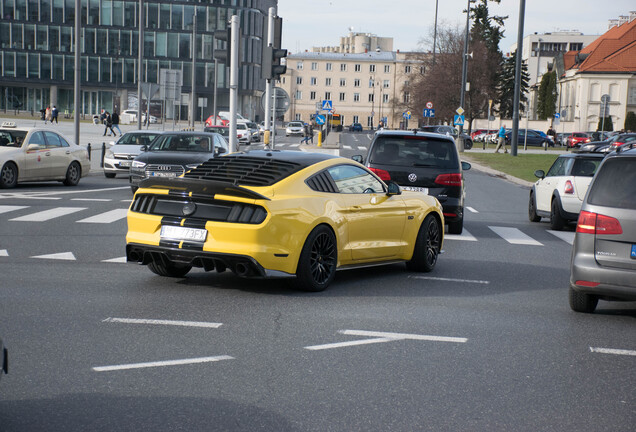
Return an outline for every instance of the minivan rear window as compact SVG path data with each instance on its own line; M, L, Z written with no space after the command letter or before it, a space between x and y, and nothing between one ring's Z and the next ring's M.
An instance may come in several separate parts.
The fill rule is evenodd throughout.
M404 166L429 166L445 168L455 168L459 165L456 152L454 147L454 143L448 140L443 140L427 137L413 135L397 136L392 136L378 136L374 143L369 158L369 162L373 164Z
M588 203L595 205L626 209L636 209L636 158L627 157L625 158L614 158L606 160L601 169L597 174L589 192Z

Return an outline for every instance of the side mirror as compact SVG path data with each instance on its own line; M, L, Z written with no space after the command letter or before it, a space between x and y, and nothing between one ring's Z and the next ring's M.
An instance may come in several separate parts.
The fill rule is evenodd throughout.
M545 178L545 172L542 170L536 170L534 173L535 176L541 179Z
M401 195L401 190L399 185L393 181L389 181L387 184L387 188L388 188L387 192L387 196L400 195Z
M38 144L29 144L27 147L27 151L37 151L41 149L41 146Z
M360 155L354 155L353 157L352 155L352 160L353 160L361 164L365 163L364 162L364 160L362 156Z
M470 170L471 168L471 164L467 162L463 161L461 163L462 169L463 171Z
M141 151L144 152L148 151L148 149L147 145L143 145L141 148Z
M228 151L225 148L221 147L215 147L215 153L216 155L220 155L225 153Z

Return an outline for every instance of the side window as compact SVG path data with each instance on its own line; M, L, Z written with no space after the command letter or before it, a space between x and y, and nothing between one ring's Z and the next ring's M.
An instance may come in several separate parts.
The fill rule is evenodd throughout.
M366 193L380 193L384 192L384 185L366 170L352 165L340 165L327 169L335 183L341 193L355 194Z
M64 147L65 142L63 143L59 135L56 134L52 132L44 132L45 138L46 138L47 148L55 148Z
M572 176L594 177L593 176L600 163L601 159L582 159L580 158L575 160L574 165L572 169Z
M548 171L546 175L546 177L555 176L560 176L565 175L565 160L566 158L561 157L556 160Z
M46 144L44 137L43 132L36 132L31 135L29 139L28 144L37 144L45 148Z
M215 146L220 148L224 148L226 152L227 153L229 149L228 144L225 139L219 136L215 136Z

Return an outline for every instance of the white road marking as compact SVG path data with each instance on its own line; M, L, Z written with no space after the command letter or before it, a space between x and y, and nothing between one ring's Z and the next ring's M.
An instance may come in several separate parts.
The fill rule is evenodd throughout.
M386 338L375 338L373 339L368 339L345 342L327 344L311 346L304 347L305 349L312 350L318 350L338 348L358 345L369 344L394 341L396 339Z
M58 195L79 194L96 192L113 191L126 189L130 189L130 186L123 186L119 187L105 188L83 190L61 191L33 192L18 194L11 194L7 193L3 194L0 194L0 198L27 198L50 199L60 199L58 198L51 198L51 196Z
M561 231L547 230L547 232L548 232L562 240L572 245L574 240L575 234L574 232L565 232Z
M409 278L421 279L430 280L447 281L450 282L467 283L482 284L488 284L491 282L484 280L480 280L458 279L452 278L432 277L426 276L410 275Z
M493 226L489 226L490 229L509 243L517 245L530 245L543 246L543 244L535 240L527 235L516 228L504 227Z
M113 259L102 260L102 262L111 263L127 263L127 257L124 256L124 257L113 258Z
M184 321L167 320L147 319L117 318L110 317L103 320L102 322L116 323L137 324L165 325L180 326L192 327L215 328L219 328L223 323L204 322Z
M467 206L466 209L473 213L480 213L477 210L469 206Z
M82 223L110 223L126 218L128 209L114 209L94 216L77 221L77 222Z
M28 206L17 206L5 205L1 205L0 208L0 214L18 210L26 208L28 208Z
M0 249L0 256L5 257L9 256L8 251L6 249L2 249L1 251Z
M100 202L109 202L113 200L111 199L91 198L72 198L71 201L81 201Z
M300 145L300 143L293 143L295 144L290 144L287 146L292 147L299 147Z
M369 149L365 146L358 146L359 149L367 151L365 150Z
M619 355L636 356L636 350L613 349L609 348L604 348L590 347L590 351L594 353L598 353L609 354Z
M178 360L160 361L140 363L116 365L112 366L101 366L91 368L95 371L100 372L122 370L156 367L195 364L235 359L233 357L225 355L220 356L207 357L184 359Z
M29 195L22 193L3 193L5 194L0 194L0 199L7 199L12 198L27 199L48 200L59 200L62 198L56 197L48 197L36 195L36 196Z
M450 234L446 234L444 237L445 240L451 240L472 241L476 241L478 240L465 229L464 228L461 235Z
M343 148L346 149L351 150L352 148L351 146L347 145L343 145Z
M368 344L388 342L402 340L414 340L427 341L448 342L463 343L467 342L468 338L423 335L385 332L378 332L359 330L339 330L338 333L346 335L350 335L368 337L372 337L371 339L367 339L352 341L309 346L303 348L310 350L321 350L345 347Z
M126 200L121 200L121 202L131 203L132 201L132 199L124 199Z
M19 221L36 222L40 222L47 221L59 217L74 213L80 211L84 210L87 208L73 207L59 207L15 218L9 220L12 221Z
M65 253L46 254L48 255L33 256L30 258L45 259L66 260L77 260L72 252L63 252Z

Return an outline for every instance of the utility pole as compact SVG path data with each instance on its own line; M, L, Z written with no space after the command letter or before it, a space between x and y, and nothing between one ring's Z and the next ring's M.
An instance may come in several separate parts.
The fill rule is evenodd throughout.
M439 0L436 0L435 13L434 30L433 51L433 64L435 64L436 47L437 31L438 11L438 4Z
M74 80L74 119L75 143L79 145L80 141L80 118L79 120L81 100L80 99L81 96L80 91L80 75L81 71L80 48L80 42L81 14L75 14L75 40L74 47L75 51ZM75 10L77 11L81 10L81 0L75 0Z
M230 37L231 41L230 78L229 98L230 120L230 153L238 151L237 132L237 122L238 82L238 72L239 37L239 18L236 14L231 17L231 33Z
M460 96L460 107L464 110L465 98L465 94L467 79L467 66L468 48L469 40L470 10L470 6L471 0L467 0L467 4L466 15L467 13L465 38L463 55L462 62L462 86ZM464 145L463 140L461 136L463 132L463 124L460 124L459 127L459 138L458 136L460 142L459 149L460 152L464 152Z
M191 78L192 82L191 93L190 121L189 122L191 127L194 128L195 124L196 110L197 105L196 94L196 44L197 12L197 8L195 5L194 10L192 31L192 65Z
M144 6L144 0L139 0L139 9L138 50L138 59L137 82L138 104L137 129L141 130L142 126L142 91L143 69L144 25L145 21Z
M266 82L265 113L265 130L270 132L270 114L273 118L276 114L272 112L272 85L273 87L272 79L267 79ZM267 46L273 46L274 40L274 18L276 14L276 8L270 7L268 11L268 25ZM272 136L270 136L270 141L275 134L275 127L271 131ZM266 55L264 51L263 55Z
M520 0L518 34L516 56L515 77L513 111L513 117L511 139L511 156L517 156L518 140L519 116L520 91L521 71L521 61L523 45L524 18L525 14L525 0Z

